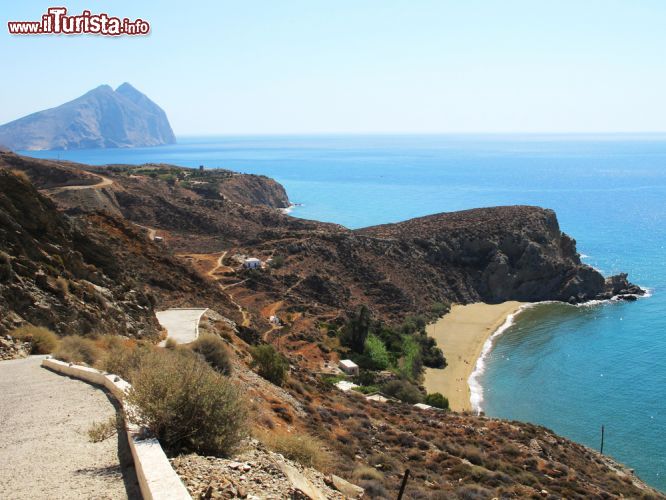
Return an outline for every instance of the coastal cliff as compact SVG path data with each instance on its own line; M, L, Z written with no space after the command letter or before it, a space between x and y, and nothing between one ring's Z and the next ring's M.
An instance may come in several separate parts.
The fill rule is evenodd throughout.
M434 303L471 303L480 301L495 303L511 300L530 302L553 300L577 303L595 299L607 299L616 295L632 298L643 293L641 289L629 283L625 274L606 279L597 271L581 262L573 239L561 232L555 213L539 207L511 206L479 209L424 217L404 222L351 231L337 226L321 226L297 235L292 230L281 233L292 237L273 242L263 242L259 247L284 257L284 266L270 277L284 284L304 307L313 301L336 308L349 309L363 303L383 316L399 320L409 314L428 312Z
M606 279L596 270L581 262L574 239L561 231L554 211L537 207L523 206L509 206L478 209L434 215L391 225L385 225L359 230L358 234L377 238L390 247L407 245L435 271L446 274L451 294L463 302L483 301L494 303L510 300L529 301L555 300L576 303L596 299L606 299L619 294L642 294L640 289L628 283L626 274Z
M160 107L128 83L124 83L114 91L109 85L102 85L73 100L54 108L37 112L0 126L0 145L15 150L57 150L154 146L175 143L175 137L165 113Z

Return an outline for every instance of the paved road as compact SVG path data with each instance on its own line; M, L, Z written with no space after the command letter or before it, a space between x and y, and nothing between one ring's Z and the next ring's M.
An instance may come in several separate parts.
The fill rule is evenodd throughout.
M0 493L0 497L15 499L70 498L120 499L140 498L126 438L114 436L100 443L89 443L87 432L93 422L106 421L117 412L104 391L83 382L59 375L40 367L42 356L34 356L30 358L0 362Z
M159 322L167 331L168 337L174 340L179 344L185 344L194 341L198 335L198 326L200 318L207 309L203 308L193 308L191 309L170 309L165 311L157 312L156 315Z

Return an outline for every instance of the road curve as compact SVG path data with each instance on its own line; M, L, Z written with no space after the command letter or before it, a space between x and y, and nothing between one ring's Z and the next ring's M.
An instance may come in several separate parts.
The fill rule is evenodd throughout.
M47 498L80 498L113 499L140 498L126 440L115 435L99 443L90 443L87 432L93 422L106 421L116 413L115 407L103 391L86 383L56 374L39 366L43 356L33 356L28 358L0 362L0 420L2 427L0 434L0 486L3 498L22 499Z
M191 308L189 309L170 309L156 313L157 318L162 327L167 330L168 338L172 339L179 344L186 344L194 341L198 335L198 327L200 319L203 314L207 309L205 308Z
M51 195L60 193L66 191L72 191L88 189L99 189L110 186L114 184L113 180L101 175L97 174L93 174L101 180L97 184L87 185L74 185L64 186L42 190L44 192Z

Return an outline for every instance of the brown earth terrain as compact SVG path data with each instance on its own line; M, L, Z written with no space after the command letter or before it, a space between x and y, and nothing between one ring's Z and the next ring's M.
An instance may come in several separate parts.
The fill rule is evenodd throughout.
M433 410L421 410L402 402L369 402L362 394L337 391L320 373L331 371L339 359L329 326L339 325L360 305L368 306L374 317L395 325L411 314L432 314L432 303L547 299L577 302L623 293L627 298L643 293L622 275L607 280L579 260L574 240L560 231L554 212L536 207L500 207L432 216L395 224L353 231L336 225L295 219L278 210L290 204L282 187L270 179L224 171L204 172L163 165L93 167L29 159L6 152L0 155L0 254L0 334L24 322L48 326L61 334L114 332L134 337L158 338L154 311L172 306L209 307L200 329L224 337L233 353L233 380L245 389L254 416L252 428L278 435L301 435L316 439L329 462L326 469L364 487L368 498L395 498L405 468L411 469L406 498L664 498L619 463L535 425ZM250 369L250 345L271 342L291 363L289 380L283 389L267 382ZM274 260L260 269L242 269L243 255ZM274 314L282 321L278 327L268 321ZM86 189L57 189L77 185L91 186Z

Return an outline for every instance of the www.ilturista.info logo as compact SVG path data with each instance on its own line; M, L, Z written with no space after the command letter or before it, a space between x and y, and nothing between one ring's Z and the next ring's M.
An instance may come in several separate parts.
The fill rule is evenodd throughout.
M109 36L134 35L147 35L150 31L150 23L141 19L131 20L127 18L114 17L104 13L92 14L91 11L85 10L79 15L67 15L66 7L50 7L46 14L42 15L41 21L8 21L9 34L26 35L61 34L67 35L90 34Z

